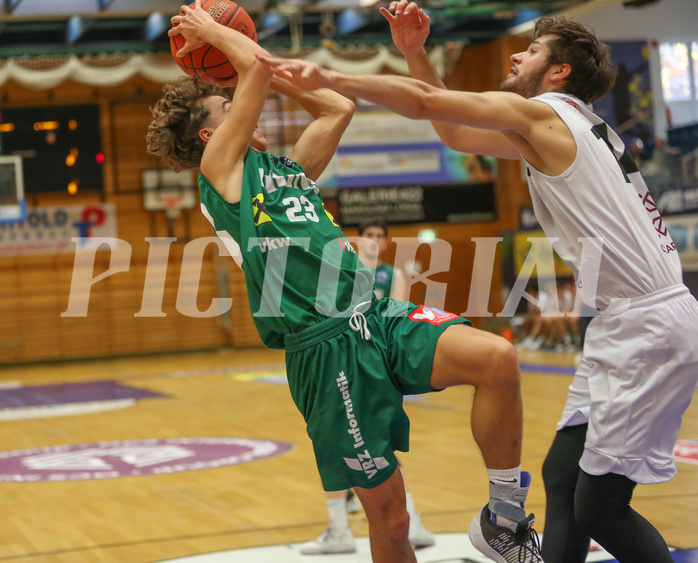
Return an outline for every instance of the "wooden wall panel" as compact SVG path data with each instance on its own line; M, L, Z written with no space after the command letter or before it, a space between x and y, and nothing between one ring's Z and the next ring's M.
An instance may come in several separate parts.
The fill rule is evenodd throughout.
M104 156L104 196L92 193L30 195L29 206L82 204L103 201L115 203L118 237L131 246L130 270L110 276L91 286L88 314L77 319L60 315L67 310L73 274L73 254L10 256L0 257L0 306L4 330L0 332L0 363L23 362L122 355L226 346L244 347L261 345L247 303L243 274L230 258L223 259L227 297L233 298L232 307L223 318L190 318L176 310L183 251L190 238L213 236L212 228L197 209L186 211L172 223L178 240L171 245L162 304L163 317L137 317L142 305L150 247L145 238L169 236L165 212L148 212L143 209L141 188L143 170L158 167L156 159L145 153L145 132L150 119L149 108L161 94L162 87L138 76L117 87L91 87L68 81L49 91L29 90L11 82L4 86L0 97L3 107L57 105L95 103L100 106ZM451 270L433 278L448 283L445 308L457 313L466 312L472 276L473 262L475 247L471 237L498 236L501 231L517 227L520 206L530 204L517 162L500 162L496 187L499 221L483 223L395 226L392 236L415 236L421 228L432 228L452 246ZM508 67L507 54L525 47L519 38L506 38L491 44L467 46L447 83L452 89L495 90ZM206 309L213 299L220 296L217 275L217 249L211 244L205 252L196 302L200 310ZM271 132L277 145L295 141L305 118L286 101L271 101L265 111L280 107L293 114L285 130ZM500 269L495 265L489 311L499 311ZM105 249L97 251L93 276L109 267L111 253ZM411 298L420 303L424 298L424 287L415 284ZM429 249L423 246L416 257L428 267Z
M85 317L71 318L60 316L67 310L73 276L73 254L0 257L0 301L5 326L11 329L0 334L0 363L95 357L217 347L231 343L229 335L222 331L216 318L190 318L175 310L187 224L193 237L212 235L209 225L197 209L175 220L175 232L182 238L171 245L162 308L165 318L134 317L141 308L149 248L146 237L167 236L165 212L148 212L143 209L141 187L142 170L157 167L157 160L145 153L145 132L150 116L148 108L159 97L162 86L136 78L116 88L92 88L69 81L50 91L30 91L11 84L3 89L2 99L5 106L45 105L99 103L101 110L102 139L105 156L103 198L93 193L31 195L28 200L30 206L83 204L102 200L116 204L117 236L131 247L129 270L109 276L91 287L88 312ZM213 265L213 252L209 250L205 255L197 298L198 309L205 309L218 293ZM98 250L92 276L108 269L111 254L108 250Z

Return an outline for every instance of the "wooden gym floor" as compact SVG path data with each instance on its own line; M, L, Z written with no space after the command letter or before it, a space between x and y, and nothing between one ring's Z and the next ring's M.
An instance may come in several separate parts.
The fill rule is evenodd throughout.
M291 543L313 539L327 526L326 506L302 418L293 404L284 381L283 352L255 348L0 368L0 562L36 563L151 562L247 547ZM426 527L437 534L463 532L487 498L486 473L468 425L472 389L460 388L407 400L406 409L412 422L411 452L400 456L407 481ZM523 466L535 476L526 509L537 514L537 529L542 532L545 500L540 472L571 378L574 353L521 352L525 423ZM698 548L698 528L693 510L698 503L698 464L678 463L679 475L667 484L638 487L633 505L659 528L669 544L681 549ZM233 465L230 455L225 463L174 462L184 438L221 444L226 439L251 439L280 448L275 455ZM680 440L698 440L698 405L694 400L685 418ZM362 513L349 517L355 536L367 536L366 520Z

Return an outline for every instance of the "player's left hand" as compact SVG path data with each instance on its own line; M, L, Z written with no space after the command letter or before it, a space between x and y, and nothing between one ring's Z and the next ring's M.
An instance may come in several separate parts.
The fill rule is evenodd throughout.
M256 54L257 59L267 65L274 75L287 80L299 88L306 90L315 90L321 88L326 87L329 75L329 71L323 69L317 64L298 59L280 59L260 54Z
M430 32L429 17L416 3L404 0L390 2L388 9L381 7L380 11L390 24L391 33L395 46L406 56L422 50Z

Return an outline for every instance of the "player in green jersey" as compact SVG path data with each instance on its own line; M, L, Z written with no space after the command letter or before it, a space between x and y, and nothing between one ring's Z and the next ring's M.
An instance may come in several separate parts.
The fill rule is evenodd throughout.
M518 365L514 348L503 338L472 328L461 317L437 309L374 297L372 272L358 261L356 254L324 206L314 181L329 161L353 113L353 102L326 90L308 93L276 81L272 86L299 102L314 117L288 156L279 157L266 153L267 141L256 126L272 81L270 70L255 57L268 53L244 35L215 23L197 2L191 7L183 6L169 35L181 34L187 40L179 55L208 43L224 52L238 72L237 86L232 100L214 85L205 85L188 78L169 86L155 106L147 137L149 150L171 169L198 168L202 210L244 270L250 305L258 332L266 346L285 349L288 380L292 398L305 419L325 491L355 488L368 518L372 556L375 562L417 562L408 540L409 523L403 482L394 451L409 448L409 422L402 406L403 395L428 392L466 383L475 386L471 423L472 432L484 458L491 484L489 505L498 518L502 541L516 541L524 555L531 551L531 517L526 518L523 506L530 476L520 470L522 410Z
M391 297L400 301L407 301L409 296L409 288L402 271L381 260L380 255L388 248L388 225L382 221L375 220L362 223L358 228L359 237L356 242L359 260L374 272L375 281L374 293L378 299ZM358 499L352 490L325 491L329 517L329 526L316 539L301 545L300 550L303 555L318 555L338 553L352 553L356 551L356 543L349 524L348 512L353 513L360 511ZM435 536L422 525L421 516L417 511L410 491L405 482L406 507L410 518L408 538L411 545L415 548L429 547L435 544Z
M392 297L401 301L409 301L409 289L403 271L383 261L380 257L388 247L388 226L384 221L366 221L359 226L358 233L360 238L358 244L359 259L366 265L374 270L375 283L374 292L379 299L383 297Z

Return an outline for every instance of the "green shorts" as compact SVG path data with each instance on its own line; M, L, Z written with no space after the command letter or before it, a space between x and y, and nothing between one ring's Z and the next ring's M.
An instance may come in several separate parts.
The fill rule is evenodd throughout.
M297 334L285 336L287 374L292 397L306 422L324 489L328 491L345 489L355 486L366 488L378 486L390 477L398 466L394 451L409 451L409 420L403 408L403 395L433 392L429 384L437 340L449 325L470 322L451 313L389 299L375 300L364 314L371 337L367 340L349 326L349 317L331 319Z

